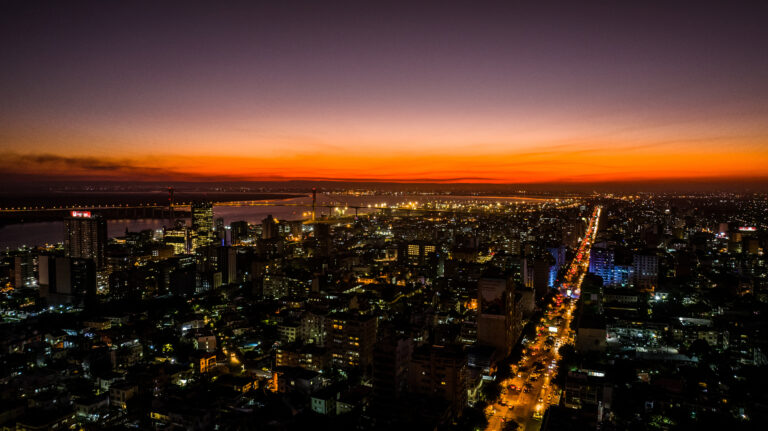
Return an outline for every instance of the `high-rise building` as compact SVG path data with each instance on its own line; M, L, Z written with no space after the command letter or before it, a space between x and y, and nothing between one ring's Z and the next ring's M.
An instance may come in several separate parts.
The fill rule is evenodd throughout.
M373 351L377 330L377 318L373 316L367 316L342 313L329 315L326 319L326 345L331 354L332 362L335 367L346 369L358 368L368 375L373 361Z
M329 363L326 349L313 345L302 345L297 343L279 345L275 350L275 367L298 367L313 371L321 371L328 368Z
M93 259L96 265L97 269L102 269L105 264L105 246L107 242L107 227L106 220L87 211L71 211L71 217L65 220L64 245L65 252L68 257L77 258Z
M278 325L278 335L282 343L286 344L293 343L297 341L299 337L300 328L300 324L293 322L284 322Z
M439 251L438 247L434 244L419 242L401 243L398 252L398 257L401 262L406 264L421 265L425 265L436 262L436 257Z
M225 246L227 245L226 240L226 231L224 223L224 219L221 217L215 218L215 226L214 231L216 239L216 245Z
M400 336L389 336L379 341L374 348L373 373L373 384L374 396L380 401L384 402L396 400L406 390L408 379L408 368L413 354L413 342L410 337Z
M236 266L237 254L236 249L228 246L221 247L217 247L217 270L222 273L222 284L229 284L237 282L237 273Z
M325 322L327 317L323 314L319 314L309 311L307 311L302 315L300 323L300 331L299 336L302 342L309 344L315 344L319 346L325 346L326 328Z
M285 276L266 274L261 278L263 295L268 298L279 299L289 295L289 283Z
M533 259L526 257L521 260L521 277L523 284L526 288L530 288L533 289L534 285L534 268Z
M567 246L562 245L558 247L552 247L548 249L549 252L555 261L555 265L559 268L565 267L568 263L567 258Z
M269 214L262 222L262 239L273 239L279 237L278 226L278 221Z
M613 248L593 247L590 254L589 272L601 277L605 286L628 286L632 280L633 266L630 265L616 264L622 261Z
M655 255L644 255L636 254L633 258L633 280L635 288L650 290L654 289L658 283L658 257Z
M38 284L40 287L40 296L47 299L52 295L60 292L69 294L71 290L71 282L69 262L69 258L45 255L38 256Z
M609 286L614 284L614 278L615 256L613 250L604 248L592 248L590 255L589 272L601 277L604 285Z
M41 255L39 259L39 276L40 296L52 305L63 304L81 304L95 296L96 292L96 272L94 260L90 259L71 258L59 256Z
M518 233L517 236L512 236L506 239L504 246L504 250L509 254L515 256L520 256L522 247L522 242Z
M196 243L197 247L209 245L214 242L213 207L210 202L196 202L191 205L192 221L192 230L197 238Z
M441 398L450 404L452 412L455 417L460 416L467 403L467 387L466 383L467 367L467 356L458 346L424 345L414 350L409 368L408 388L409 392Z
M177 226L173 229L166 229L163 236L163 241L165 245L173 247L174 254L185 254L190 252L190 241L188 228L185 226Z
M6 286L4 287L12 286L16 287L18 285L15 280L14 267L13 260L9 261L5 259L0 259L0 286Z
M509 355L519 333L520 322L515 318L514 289L514 283L512 277L483 277L478 282L478 302L477 335L479 344L496 347L500 352L502 357Z
M533 287L537 297L542 297L546 295L549 290L553 287L552 272L554 264L554 259L549 254L545 254L536 258L533 264Z
M35 269L34 258L32 254L28 252L24 252L13 257L13 284L15 288L30 287L36 285Z
M304 222L301 220L292 221L287 223L289 231L288 234L295 238L302 238L304 231Z
M244 243L248 243L252 241L252 237L250 236L248 223L245 221L235 221L230 224L230 243L233 245L240 245Z
M211 245L203 247L199 247L196 252L195 256L196 275L199 282L201 292L217 288L223 285L237 282L236 261L237 257L235 248L227 246L222 246Z
M314 235L316 242L319 256L328 256L330 252L331 246L331 240L330 225L323 223L316 223L313 227L314 231Z

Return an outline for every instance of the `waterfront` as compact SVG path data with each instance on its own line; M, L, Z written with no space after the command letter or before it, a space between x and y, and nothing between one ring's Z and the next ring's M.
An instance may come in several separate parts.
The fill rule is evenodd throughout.
M479 204L544 202L557 199L488 196L490 197L433 195L363 195L359 196L342 194L317 194L317 217L327 215L332 212L354 214L354 210L348 207L360 205L359 214L374 212L385 206L389 207L411 203L421 206ZM280 220L299 220L308 218L312 200L311 195L296 198L221 205L214 206L214 216L223 218L226 225L234 221L244 220L253 224L259 224L268 214ZM63 241L63 221L19 223L0 227L0 249L17 248L23 246L33 246L58 243ZM122 236L126 230L135 231L150 229L161 229L169 223L167 219L120 219L108 221L108 233L110 237ZM339 206L335 212L329 205Z

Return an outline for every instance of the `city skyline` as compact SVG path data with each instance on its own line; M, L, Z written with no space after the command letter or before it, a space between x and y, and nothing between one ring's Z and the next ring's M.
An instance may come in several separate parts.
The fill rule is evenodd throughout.
M0 422L1 430L276 430L592 431L763 430L768 422L768 55L768 2L484 1L110 1L5 0L0 3Z
M348 5L255 4L207 5L66 4L34 5L7 2L4 7L0 52L7 66L0 71L0 166L10 181L44 180L197 181L306 180L357 180L405 182L538 183L672 182L691 181L768 183L768 60L759 41L768 39L765 6L745 4L738 7L615 4L543 5L494 4Z

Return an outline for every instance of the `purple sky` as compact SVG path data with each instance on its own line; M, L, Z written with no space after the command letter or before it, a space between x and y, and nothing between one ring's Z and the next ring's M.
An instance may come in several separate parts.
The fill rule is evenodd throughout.
M660 156L669 158L669 164L648 176L657 178L681 164L680 176L768 176L768 7L766 3L726 2L716 6L695 2L470 2L227 2L226 8L219 2L18 2L3 2L0 12L0 151L6 161L0 168L14 172L73 172L77 175L107 175L86 162L58 161L40 156L106 159L134 167L120 174L128 178L148 169L173 175L232 173L232 178L311 177L358 177L373 171L372 177L486 177L492 180L533 180L624 179L621 159L634 158L643 166L626 178L642 177ZM435 155L434 168L407 169L376 164L382 156L413 164ZM496 161L524 160L531 168L515 177ZM575 146L590 152L569 165L562 149ZM457 160L468 155L488 157L471 161L463 173ZM328 157L309 162L300 158L318 154ZM249 173L244 166L274 166ZM684 155L700 149L701 157L691 160ZM187 157L172 163L167 158L181 154ZM241 157L243 166L226 160Z

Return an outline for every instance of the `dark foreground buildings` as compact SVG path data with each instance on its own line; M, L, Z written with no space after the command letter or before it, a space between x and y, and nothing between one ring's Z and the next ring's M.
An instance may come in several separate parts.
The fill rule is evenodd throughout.
M404 210L390 207L354 217L335 213L306 221L265 218L262 223L215 220L211 204L195 203L191 219L171 220L165 228L106 238L106 222L95 214L78 213L67 219L63 245L5 251L0 262L2 333L0 340L0 426L8 429L476 429L512 427L511 422L540 429L759 429L766 421L766 265L766 199L760 196L632 196L576 198L521 204L456 203ZM581 298L570 300L560 295L596 207L603 208L590 259L577 270Z

